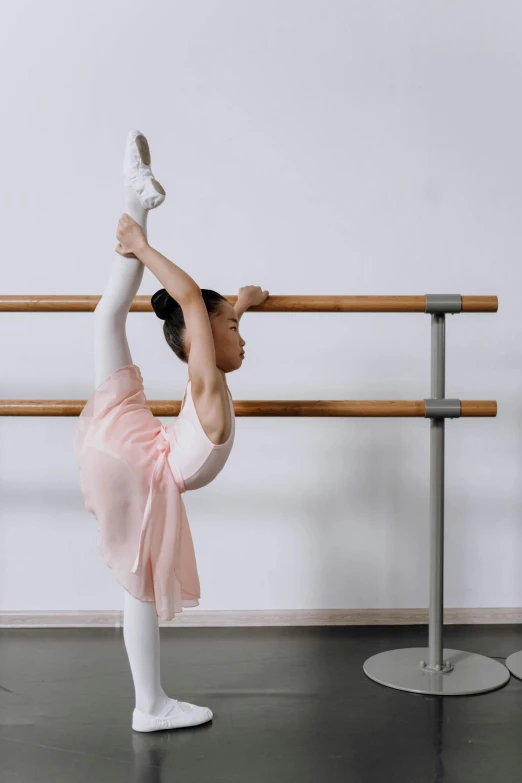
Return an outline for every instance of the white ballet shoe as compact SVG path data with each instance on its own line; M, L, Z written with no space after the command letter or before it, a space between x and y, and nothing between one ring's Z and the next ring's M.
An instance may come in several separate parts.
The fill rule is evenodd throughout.
M146 137L138 130L130 130L127 136L123 165L124 185L133 187L142 206L148 210L156 208L164 201L166 194L164 189L154 177L151 168L151 158L149 146Z
M164 717L158 717L141 711L136 709L133 712L132 728L136 731L147 732L193 726L203 724L213 719L213 713L209 708L196 706L189 703L181 702L177 702L174 708Z

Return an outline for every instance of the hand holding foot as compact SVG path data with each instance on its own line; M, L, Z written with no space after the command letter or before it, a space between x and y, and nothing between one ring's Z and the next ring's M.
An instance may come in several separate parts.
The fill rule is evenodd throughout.
M118 243L115 249L120 255L133 258L137 258L136 253L148 244L141 226L126 213L123 213L118 223L117 235Z

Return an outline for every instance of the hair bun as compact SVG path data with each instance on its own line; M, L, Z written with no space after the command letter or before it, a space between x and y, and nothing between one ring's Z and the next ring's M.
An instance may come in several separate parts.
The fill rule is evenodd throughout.
M177 303L176 302L165 289L159 289L151 298L151 305L158 318L164 320L168 317L169 313L173 311Z

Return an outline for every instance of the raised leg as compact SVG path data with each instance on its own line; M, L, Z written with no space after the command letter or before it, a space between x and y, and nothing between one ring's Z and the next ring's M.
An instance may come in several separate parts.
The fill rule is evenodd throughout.
M103 294L94 312L94 344L95 366L95 382L96 388L113 372L122 367L133 363L126 334L126 322L129 309L142 281L145 266L137 259L124 257L115 252L110 276ZM132 187L128 186L125 189L125 210L142 228L146 236L147 211L141 205Z

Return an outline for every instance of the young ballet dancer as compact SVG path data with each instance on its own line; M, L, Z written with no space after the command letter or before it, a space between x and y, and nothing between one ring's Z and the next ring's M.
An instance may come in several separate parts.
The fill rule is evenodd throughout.
M116 256L107 285L94 313L95 357L95 390L80 414L75 439L75 450L81 473L81 485L86 507L98 519L98 549L124 590L124 640L135 688L135 707L132 718L132 729L143 732L197 725L212 720L212 710L169 698L161 686L159 619L170 620L184 608L199 605L200 589L193 543L181 494L208 485L224 467L233 445L235 429L234 407L225 375L242 367L245 342L239 332L239 321L246 310L265 301L269 293L256 286L241 287L234 307L217 292L199 288L194 279L147 243L147 213L165 201L165 191L152 174L150 152L146 138L137 130L128 133L124 160L125 212L118 222ZM164 321L163 334L174 353L188 365L188 377L181 411L171 426L167 427L148 409L140 369L133 363L126 335L126 318L143 276L146 265L164 286L150 299L156 315Z

